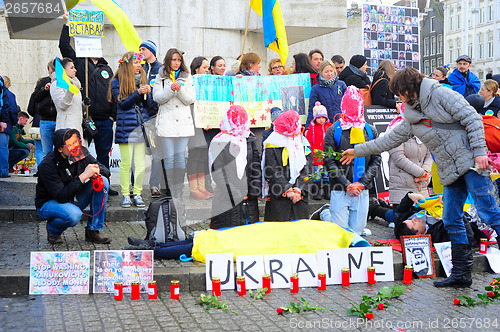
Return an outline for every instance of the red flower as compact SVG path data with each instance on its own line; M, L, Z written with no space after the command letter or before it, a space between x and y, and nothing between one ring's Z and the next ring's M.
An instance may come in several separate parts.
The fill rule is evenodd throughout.
M378 307L379 310L384 310L384 303L378 303L377 307Z
M489 292L487 293L488 297L492 298L496 297L495 296L494 292Z
M454 305L460 305L460 300L457 298L456 297L453 301Z
M370 313L366 313L365 316L366 318L370 320L374 318L374 314L369 312Z
M277 308L277 313L281 315L282 314L284 313L284 309L280 308Z

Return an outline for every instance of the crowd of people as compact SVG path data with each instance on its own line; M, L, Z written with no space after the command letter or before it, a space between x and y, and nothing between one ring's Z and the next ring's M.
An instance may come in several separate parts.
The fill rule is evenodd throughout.
M224 57L195 57L188 67L182 51L170 47L161 63L157 58L157 47L153 40L144 41L136 52L127 52L118 60L118 68L115 73L104 58L79 58L70 44L68 16L61 32L59 46L62 56L59 60L70 82L80 90L75 94L57 84L56 59L47 63L48 76L38 80L27 110L40 130L40 140L26 140L24 129L30 115L19 111L7 77L1 79L0 159L1 177L9 177L9 170L36 146L38 181L36 189L36 207L39 215L47 221L47 239L51 244L61 243L64 230L79 223L86 205L91 207L84 238L97 243L110 243L111 239L102 235L107 196L120 194L110 188L109 155L113 142L119 145L121 157L119 175L123 208L146 206L142 196L147 153L152 160L149 184L152 198L160 197L162 186L172 198L181 226L185 225L183 194L186 174L191 198L201 200L213 198L211 228L218 229L259 221L258 199L266 199L264 221L286 221L309 217L308 199L327 199L331 201L311 217L333 222L360 235L369 235L367 217L379 216L393 223L397 235L420 234L424 231L418 220L407 219L414 199L429 197L427 187L431 180L431 169L434 160L444 191L444 227L452 244L454 269L450 277L435 286L470 286L471 248L461 210L468 191L477 203L480 218L500 234L500 211L493 194L491 178L480 171L490 168L491 161L487 156L481 114L499 116L500 102L498 76L494 75L482 84L470 70L472 60L465 54L456 59L457 66L449 75L444 67L435 68L431 80L412 68L397 71L392 60L382 60L372 80L366 75L367 59L362 55L352 55L348 65L340 54L326 60L321 50L294 54L291 69L276 58L269 62L268 75L308 74L312 85L307 119L304 127L297 111L275 108L271 110L271 125L260 138L250 131L248 114L242 106L230 106L217 129L194 128L194 106L196 97L193 75L233 75L239 77L261 75L261 58L255 53L247 52L227 71ZM379 135L375 127L365 121L364 110L366 90L374 105L397 109L399 116L391 122L385 135ZM382 151L389 151L390 186L389 205L369 196L380 164ZM482 98L477 112L464 98L472 95ZM97 131L88 133L82 124L89 115ZM155 135L153 147L145 134L147 125ZM96 159L86 152L91 141L95 144ZM93 190L101 178L102 191Z

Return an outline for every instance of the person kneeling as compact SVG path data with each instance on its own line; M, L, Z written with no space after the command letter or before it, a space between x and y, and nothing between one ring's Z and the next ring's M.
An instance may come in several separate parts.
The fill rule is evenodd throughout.
M82 210L90 205L90 214L85 233L85 241L107 244L111 242L109 238L101 236L100 232L103 228L109 183L110 172L107 168L94 159L81 144L81 137L79 131L75 129L60 129L54 132L53 143L55 148L43 160L39 167L39 175L36 190L35 204L40 217L47 220L47 239L50 244L63 243L61 236L65 230L78 224L83 214ZM94 190L93 182L89 179L102 177L102 190ZM77 203L73 202L76 197Z

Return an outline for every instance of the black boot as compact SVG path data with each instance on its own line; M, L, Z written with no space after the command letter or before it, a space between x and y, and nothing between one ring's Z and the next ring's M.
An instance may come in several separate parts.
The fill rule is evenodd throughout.
M184 181L185 175L185 169L174 168L174 182L171 186L172 195L175 208L175 213L173 216L173 237L175 241L180 241L186 239L186 221L185 208L183 200Z
M323 199L330 201L331 196L331 192L329 183L330 182L322 180L322 185Z
M311 188L312 198L314 200L321 200L321 191L320 182L318 181L313 181L312 184Z
M384 220L385 220L385 216L386 214L390 209L386 207L381 206L379 202L376 198L371 198L369 204L369 211L368 215L369 219L373 219L376 217L378 217Z
M435 287L453 287L457 288L464 287L470 287L472 283L472 279L471 274L473 263L473 257L470 245L468 244L452 244L452 263L453 265L450 276L444 280L440 281L435 281L434 284Z

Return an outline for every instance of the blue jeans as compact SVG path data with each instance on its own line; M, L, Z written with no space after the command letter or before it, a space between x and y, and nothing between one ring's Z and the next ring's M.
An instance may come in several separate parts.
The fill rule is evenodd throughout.
M450 185L444 186L443 195L443 222L449 234L450 238L452 244L469 244L466 231L463 220L463 207L469 192L474 200L479 217L483 222L487 224L492 228L500 235L500 209L496 202L495 189L490 177L479 175L476 171L470 170Z
M10 148L9 151L9 157L8 159L9 167L12 167L20 161L24 159L29 156L30 151L29 149L21 148Z
M189 137L163 137L159 139L161 139L164 150L165 162L165 168L168 169L178 168L181 169L185 169L186 165L186 149L189 141Z
M351 230L356 233L359 234L366 228L369 204L369 194L368 190L363 190L359 196L355 197L349 195L344 191L331 190L330 210L323 210L320 216L321 220L325 220L333 222L342 227Z
M328 171L327 173L326 167L325 167L322 165L314 165L314 171L315 173L318 172L319 166L323 166L322 171L317 174L321 177L317 180L314 180L314 182L320 182L322 179L324 182L328 182L329 180Z
M9 170L9 150L8 146L10 135L9 135L2 132L0 134L0 177L6 177L9 173L8 168Z
M44 156L43 154L43 150L41 140L36 139L34 140L35 148L35 152L36 164L36 168L40 164Z
M109 169L109 154L112 146L113 140L113 121L110 119L100 121L93 121L98 131L97 135L92 138L89 142L89 145L93 139L95 145L96 153L98 161Z
M77 204L71 203L59 203L54 199L44 203L42 207L36 210L40 217L48 221L48 229L51 234L55 236L60 236L67 228L72 227L78 224L82 216L82 211L90 204L90 216L87 225L87 229L92 230L102 230L105 217L105 208L107 200L107 194L109 187L109 182L107 178L103 177L104 185L104 190L97 192L92 188L92 181L88 181L80 193L76 196Z
M47 154L53 150L53 134L55 130L56 126L56 121L54 121L40 120L40 131L42 148L43 154L41 160L40 158L40 162ZM38 157L37 155L37 159L38 161Z

